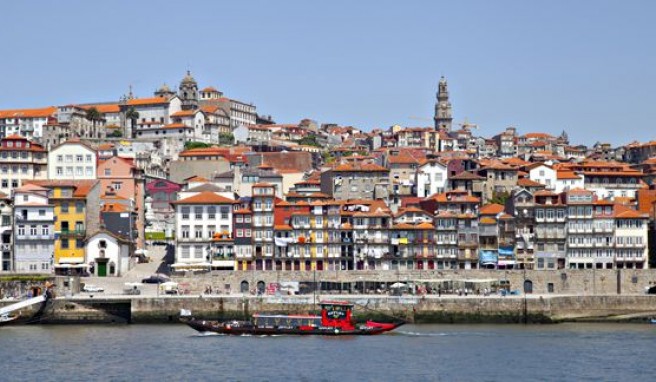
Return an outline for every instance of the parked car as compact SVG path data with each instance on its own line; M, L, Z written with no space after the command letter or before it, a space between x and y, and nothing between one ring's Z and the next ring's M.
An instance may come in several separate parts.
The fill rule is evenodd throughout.
M93 285L89 284L85 284L82 290L85 292L93 293L97 293L104 292L104 289L100 287Z
M147 278L142 279L141 283L150 284L161 284L166 282L170 280L166 276L160 275L152 275Z

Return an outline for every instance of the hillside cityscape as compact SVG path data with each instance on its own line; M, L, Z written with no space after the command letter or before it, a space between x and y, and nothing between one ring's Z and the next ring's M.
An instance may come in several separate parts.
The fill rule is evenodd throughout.
M508 269L545 270L568 269L647 269L653 259L656 188L656 142L632 142L618 147L601 141L590 146L570 142L566 130L556 135L545 132L521 131L511 126L491 137L477 136L477 123L454 121L447 80L442 76L437 85L433 119L419 127L395 125L370 131L308 119L280 125L249 103L230 98L212 86L201 87L188 70L175 89L164 84L149 97L137 98L130 92L112 102L85 100L81 103L0 111L0 191L2 222L2 273L34 273L107 277L121 277L146 257L148 245L167 242L173 250L168 265L171 272L235 271L270 271Z

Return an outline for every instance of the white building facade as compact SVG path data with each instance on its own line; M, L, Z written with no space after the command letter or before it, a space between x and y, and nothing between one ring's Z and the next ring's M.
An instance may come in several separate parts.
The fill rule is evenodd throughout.
M85 179L88 180L97 179L97 152L92 147L77 140L70 140L53 148L48 154L48 179L55 180L60 179L81 180Z

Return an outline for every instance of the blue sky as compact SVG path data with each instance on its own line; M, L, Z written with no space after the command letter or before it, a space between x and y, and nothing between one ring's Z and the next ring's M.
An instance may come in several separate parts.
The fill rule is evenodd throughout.
M368 129L399 124L409 126L431 125L436 85L441 74L448 78L456 122L466 118L480 126L480 135L490 136L513 124L521 132L542 131L557 134L565 128L573 141L588 144L598 140L619 144L655 138L656 109L652 93L656 86L656 22L656 2L644 1L402 1L328 1L316 4L306 1L126 1L105 2L87 1L1 2L0 41L3 53L0 62L0 109L119 99L131 83L137 96L149 96L163 82L176 86L189 67L201 86L213 85L229 96L256 104L260 113L273 115L277 122L296 122L305 117Z

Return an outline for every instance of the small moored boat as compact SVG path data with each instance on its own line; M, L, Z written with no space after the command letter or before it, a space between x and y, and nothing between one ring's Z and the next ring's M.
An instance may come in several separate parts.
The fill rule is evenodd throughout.
M20 316L21 315L9 315L5 314L0 316L0 326L3 326L11 324L15 322Z
M228 335L325 335L329 336L348 335L376 335L393 330L404 324L403 320L390 323L381 323L368 320L364 324L356 325L352 317L353 304L346 302L326 301L320 303L321 309L321 315L278 315L254 314L251 321L212 321L195 319L191 317L191 312L182 310L180 320L199 332L210 332Z

